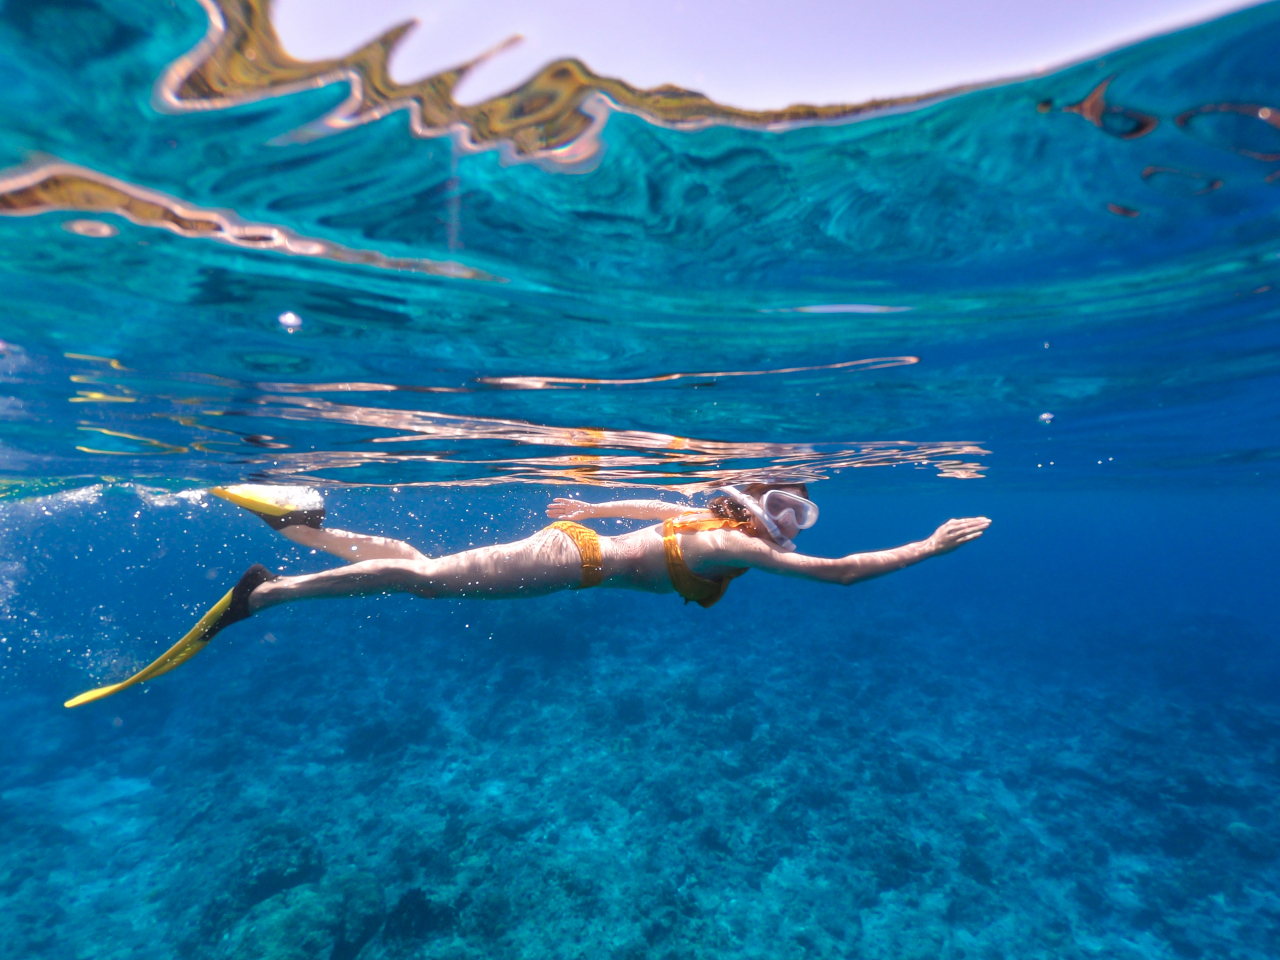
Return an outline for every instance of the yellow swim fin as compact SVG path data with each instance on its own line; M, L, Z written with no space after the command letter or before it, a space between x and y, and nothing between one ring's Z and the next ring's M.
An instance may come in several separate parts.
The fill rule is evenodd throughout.
M237 484L211 488L209 492L253 513L274 529L278 530L288 526L305 525L320 529L325 516L323 500L318 490L310 487L260 484Z
M181 665L203 650L212 637L227 626L249 616L248 597L256 587L275 577L263 566L255 563L242 577L239 582L205 613L193 628L156 660L124 681L87 691L65 702L65 708L72 708L111 696L127 688L167 673Z

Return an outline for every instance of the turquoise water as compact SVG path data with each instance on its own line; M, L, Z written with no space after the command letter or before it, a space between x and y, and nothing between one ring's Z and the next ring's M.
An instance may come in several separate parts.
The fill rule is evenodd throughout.
M622 111L608 115L595 153L571 170L412 134L403 111L306 143L283 139L344 101L342 84L220 109L167 114L152 106L156 80L209 29L200 5L6 0L0 12L0 214L0 244L0 481L0 828L0 955L26 958L831 957L1269 958L1280 954L1280 670L1274 605L1280 441L1280 4L1263 6L1038 77L840 124L674 130ZM275 608L229 629L181 671L73 712L61 702L155 658L254 561L291 573L329 566L202 489L245 480L316 483L335 526L405 538L432 555L533 533L549 498L692 494L758 475L807 481L823 515L800 549L829 556L921 539L947 517L985 514L996 522L981 542L891 577L843 590L752 573L709 611L666 597L600 590L502 604L382 597ZM86 201L85 183L188 217L178 231ZM81 178L60 209L21 207L52 172Z

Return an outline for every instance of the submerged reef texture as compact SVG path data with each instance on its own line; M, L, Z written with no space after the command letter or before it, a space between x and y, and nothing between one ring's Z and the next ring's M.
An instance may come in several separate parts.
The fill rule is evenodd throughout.
M1229 621L1116 625L1111 635L1061 639L1062 657L1040 657L1038 670L991 626L870 610L851 623L848 604L772 603L777 624L804 622L804 629L740 631L741 622L645 598L635 603L646 615L612 620L600 592L521 605L432 605L395 598L298 607L219 638L220 647L144 693L71 714L36 696L6 698L3 726L26 733L1 740L0 953L3 957L383 960L481 957L1254 958L1280 955L1280 707L1259 693L1268 677L1228 676L1208 648L1237 660L1247 643Z

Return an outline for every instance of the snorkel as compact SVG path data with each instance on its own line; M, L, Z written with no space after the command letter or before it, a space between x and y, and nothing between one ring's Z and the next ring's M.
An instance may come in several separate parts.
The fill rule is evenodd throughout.
M817 522L819 511L817 505L801 496L778 489L768 490L760 500L732 486L720 488L735 502L742 506L756 521L758 525L778 547L787 552L796 551L795 543L785 535L779 525L780 522L799 531L813 526Z

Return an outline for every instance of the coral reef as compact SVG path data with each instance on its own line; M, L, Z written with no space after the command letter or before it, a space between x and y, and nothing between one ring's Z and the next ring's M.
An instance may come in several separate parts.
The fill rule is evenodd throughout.
M1168 958L1265 958L1280 952L1279 705L1243 680L1195 686L1178 669L1206 638L1221 647L1231 626L1148 624L1148 641L1173 645L1168 669L1151 670L1138 627L1116 626L1131 656L1106 656L1114 637L1077 644L1066 659L1014 650L1015 623L927 625L884 610L851 620L846 601L820 606L777 592L778 621L806 627L768 635L732 611L714 619L673 608L655 620L652 599L621 600L626 617L607 619L619 598L584 595L481 608L390 600L323 618L303 606L248 628L167 685L79 717L28 696L4 704L5 728L25 731L3 745L0 954L16 957L295 958L563 957Z

